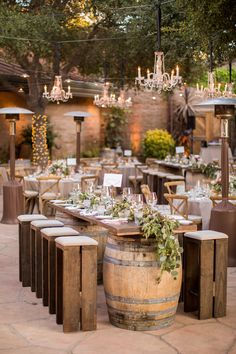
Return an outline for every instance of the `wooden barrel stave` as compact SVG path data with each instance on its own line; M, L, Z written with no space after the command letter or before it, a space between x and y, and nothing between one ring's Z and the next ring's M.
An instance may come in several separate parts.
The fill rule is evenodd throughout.
M103 272L105 292L109 316L111 323L121 328L136 330L150 330L157 329L169 326L173 323L178 303L182 276L180 268L177 280L173 280L172 276L166 272L163 273L160 284L156 281L160 274L159 263L156 261L155 246L152 240L134 239L117 238L113 236L109 236L107 242L104 259L104 268Z

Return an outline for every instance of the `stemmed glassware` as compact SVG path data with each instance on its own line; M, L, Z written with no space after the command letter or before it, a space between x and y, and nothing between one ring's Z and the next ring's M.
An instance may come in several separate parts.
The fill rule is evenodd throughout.
M123 188L122 192L123 198L129 200L127 201L131 201L132 200L133 192L132 188L128 187L124 187L126 188Z
M156 192L151 192L149 193L145 196L145 197L147 205L151 207L152 208L154 208L156 206L157 202L157 196Z

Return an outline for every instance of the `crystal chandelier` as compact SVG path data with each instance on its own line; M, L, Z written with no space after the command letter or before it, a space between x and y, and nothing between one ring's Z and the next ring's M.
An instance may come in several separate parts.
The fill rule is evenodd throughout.
M132 104L131 98L125 99L125 94L124 90L121 90L120 95L117 100L115 94L111 93L110 95L109 92L109 83L105 83L103 87L103 92L102 96L96 95L94 97L94 104L99 107L103 108L116 107L123 108L127 108L131 106Z
M138 67L138 75L136 78L136 84L141 87L148 91L157 91L158 95L163 91L169 91L173 90L176 86L181 84L182 79L179 75L179 66L176 67L176 73L173 69L170 76L165 70L164 57L164 53L159 51L155 51L154 69L152 74L148 69L147 72L147 78L141 75L141 69L142 68Z
M60 101L64 102L68 101L69 98L72 98L72 95L71 90L69 85L66 93L62 86L62 80L61 76L55 76L54 83L53 87L50 93L47 91L47 87L45 84L44 89L43 97L49 100L50 101L54 102L56 101L58 105L60 102Z
M120 91L120 95L116 101L113 106L120 108L128 108L132 106L132 101L131 97L125 98L125 92L126 91L122 90Z
M204 88L202 84L200 88L198 83L196 89L196 95L200 97L213 98L217 98L222 97L229 98L234 97L236 96L233 91L233 83L227 83L225 84L223 89L221 91L221 83L216 84L215 81L215 76L214 72L208 72L208 86Z

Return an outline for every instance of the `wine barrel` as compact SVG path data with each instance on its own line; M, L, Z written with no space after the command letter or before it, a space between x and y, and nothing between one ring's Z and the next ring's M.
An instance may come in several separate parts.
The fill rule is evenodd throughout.
M160 268L159 264L156 260L156 254L155 241L142 239L133 237L117 237L109 235L107 241L103 264L103 277L104 287L110 322L114 325L123 329L136 330L152 330L170 326L173 322L177 308L181 285L182 273L181 267L178 270L178 275L176 280L167 272L163 272L160 283L157 280L160 274Z
M103 281L103 260L105 249L108 232L107 230L100 226L94 224L90 224L87 222L75 217L59 211L56 211L56 219L62 221L65 225L73 228L77 230L81 235L85 235L90 237L94 239L98 242L97 268L97 283L102 285Z

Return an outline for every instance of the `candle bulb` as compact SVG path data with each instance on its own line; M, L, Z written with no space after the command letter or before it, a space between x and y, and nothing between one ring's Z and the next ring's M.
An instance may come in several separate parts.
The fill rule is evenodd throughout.
M141 78L141 67L139 65L138 70L138 78Z
M179 77L179 68L177 64L176 69L176 76Z

